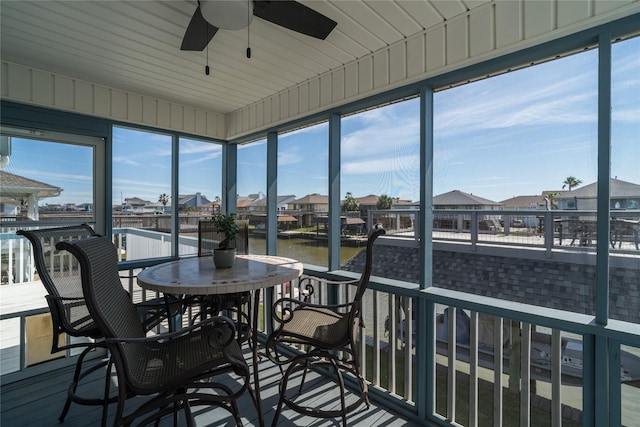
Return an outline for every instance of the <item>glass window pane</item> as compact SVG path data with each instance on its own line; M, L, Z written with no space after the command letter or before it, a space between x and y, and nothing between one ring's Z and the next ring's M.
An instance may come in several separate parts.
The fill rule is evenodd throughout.
M178 211L180 228L179 255L192 254L197 254L197 238L198 220L210 220L212 214L220 211L222 191L222 145L214 143L183 138L179 139L179 199Z
M434 241L444 245L434 248L433 263L434 268L433 285L515 301L590 314L594 313L596 218L595 188L597 181L597 131L598 83L597 50L591 50L438 92L434 96ZM464 253L448 243L476 244L472 252Z
M418 97L393 104L358 113L342 119L341 164L341 188L342 196L341 233L342 237L341 258L344 261L362 249L362 243L366 238L368 230L376 223L381 223L387 231L387 235L409 240L417 247L417 239L415 231L416 212L419 207L420 182L420 106Z
M2 168L0 172L0 197L2 221L72 221L77 223L93 221L94 187L93 179L94 171L94 149L90 146L69 144L40 139L28 139L5 134L1 136L3 149L2 158Z
M612 47L612 123L611 196L610 205L612 218L611 222L610 275L610 304L609 313L611 318L636 324L640 324L640 314L637 309L640 305L640 292L638 280L640 265L640 245L638 241L640 230L640 142L640 43L640 36L615 43ZM640 347L622 346L620 358L621 370L621 424L627 426L634 425L640 418L640 389L638 385L638 377L640 373Z
M251 143L238 146L237 159L237 186L238 190L237 205L238 219L249 220L249 253L254 254L266 254L266 214L266 151L267 145L265 139Z
M37 131L3 128L0 133L0 285L33 282L36 275L30 255L30 246L27 240L16 235L16 230L58 226L69 224L94 223L95 194L94 190L96 145L103 142L96 138ZM44 300L39 300L35 307L26 302L29 309L44 306ZM34 136L21 136L25 132ZM5 299L13 300L7 295Z
M113 127L113 179L112 184L113 226L114 242L120 251L122 260L137 260L171 255L171 223L169 215L164 215L163 195L171 196L171 136L119 127Z
M288 234L290 238L278 239L278 255L293 258L305 263L326 267L328 263L327 239L318 239L318 234L325 234L328 209L328 122L319 124L278 136L278 234Z
M640 101L640 36L615 43L612 47L612 81L611 180L610 207L611 211L610 282L610 318L631 322L636 324L640 323L640 312L636 309L640 304L638 280L639 273L640 245L640 169Z

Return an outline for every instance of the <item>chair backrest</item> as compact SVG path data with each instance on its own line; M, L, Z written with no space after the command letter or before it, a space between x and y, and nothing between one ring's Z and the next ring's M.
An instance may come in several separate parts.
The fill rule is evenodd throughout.
M207 256L213 254L213 250L218 248L218 243L225 238L223 234L219 232L216 226L209 220L200 220L198 224L198 256ZM239 254L249 254L248 227L248 221L244 220L239 220L235 222L238 224L240 231L235 241L234 246Z
M26 237L32 245L35 266L39 276L48 294L47 301L51 312L54 329L54 342L57 342L57 334L65 332L73 336L85 336L86 332L95 329L95 325L86 307L83 295L79 266L75 259L65 251L61 251L56 248L56 244L61 241L84 238L96 235L93 229L87 225L72 226L40 229L36 230L19 230L16 234Z
M369 231L365 256L365 267L360 279L354 299L351 314L355 321L355 317L359 316L361 308L361 301L368 286L373 266L373 248L375 240L380 236L387 233L381 224L377 224Z
M108 238L101 236L93 236L81 240L63 241L57 244L58 249L65 250L72 254L77 260L80 266L82 283L82 288L89 311L104 336L108 338L136 338L145 337L145 330L135 307L128 294L123 287L119 276L117 250Z

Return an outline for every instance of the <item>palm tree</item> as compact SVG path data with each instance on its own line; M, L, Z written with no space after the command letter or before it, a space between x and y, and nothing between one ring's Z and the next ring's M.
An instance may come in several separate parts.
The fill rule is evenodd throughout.
M359 209L359 203L353 196L351 192L347 192L345 198L345 200L342 206L342 210L345 211L358 211Z
M380 210L387 210L391 209L392 205L392 200L388 195L384 194L382 194L379 198L376 204L376 208Z
M576 178L572 176L568 176L570 177L567 177L563 183L562 189L563 188L568 187L568 191L571 191L573 187L574 188L580 185L582 182L581 180Z
M158 202L162 203L163 207L163 212L167 211L166 210L166 206L169 201L169 197L166 193L162 193L159 197Z
M557 209L555 198L560 195L560 193L554 192L550 192L544 197L547 204L547 210Z

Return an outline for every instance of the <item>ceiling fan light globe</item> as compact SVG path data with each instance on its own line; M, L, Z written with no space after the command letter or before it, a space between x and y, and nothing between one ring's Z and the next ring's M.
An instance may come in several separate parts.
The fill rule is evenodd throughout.
M244 28L248 26L253 18L253 1L245 0L200 0L200 8L203 18L212 25L218 28L230 30L236 30Z

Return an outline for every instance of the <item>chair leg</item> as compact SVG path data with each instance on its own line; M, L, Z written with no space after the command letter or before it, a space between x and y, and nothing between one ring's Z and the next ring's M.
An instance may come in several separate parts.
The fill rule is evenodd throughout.
M106 370L105 381L104 396L104 400L102 412L101 427L106 427L107 420L108 416L108 407L110 398L110 394L111 374L113 363L110 358Z
M122 425L124 410L125 403L127 396L126 388L123 382L120 381L124 379L118 374L118 398L116 411L114 421L114 426L118 426Z
M285 394L286 393L289 376L295 367L297 363L292 362L282 377L280 381L279 390L279 398L277 407L274 416L272 423L272 427L277 427L278 420L282 410L284 402Z
M301 381L298 392L300 395L302 392L302 391L306 378L306 374L309 369L310 364L309 359L306 359L305 362L305 367L304 367Z
M184 406L184 411L186 419L186 423L187 427L193 427L194 425L194 421L188 399L181 402ZM174 411L174 420L176 427L179 426L178 421L178 411ZM186 390L182 392L186 394Z
M70 395L75 394L82 371L82 366L85 356L94 348L90 346L85 348L82 352L78 357L75 368L71 386L68 392L66 401L61 414L59 417L59 421L62 423L68 412L72 401Z
M331 364L335 371L339 384L340 393L341 409L341 416L343 423L343 427L347 427L347 421L346 417L347 413L345 395L345 387L343 377L338 366L336 362L333 358L328 359L331 363Z
M236 422L236 426L238 427L242 427L243 423L240 416L239 408L238 408L236 400L232 400L229 404L230 404L234 418Z

